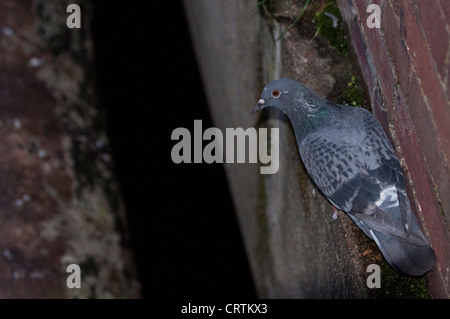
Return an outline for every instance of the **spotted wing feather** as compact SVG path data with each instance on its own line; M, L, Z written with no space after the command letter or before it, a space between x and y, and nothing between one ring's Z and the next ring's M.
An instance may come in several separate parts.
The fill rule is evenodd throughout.
M300 146L300 154L307 169L315 183L335 206L352 215L373 229L420 244L424 242L421 238L410 237L412 212L406 195L404 177L397 157L378 121L368 112L362 109L352 109L351 118L355 121L342 121L336 119L335 125L309 134L302 142Z
M301 156L310 175L316 184L332 203L341 210L354 215L360 220L364 221L373 228L400 237L408 236L409 232L405 226L410 220L411 210L400 210L398 204L396 211L389 214L382 209L388 210L389 199L385 199L387 207L378 207L375 203L379 202L384 189L394 186L396 191L404 189L404 181L400 166L396 157L389 159L385 159L379 153L376 161L372 158L368 159L363 154L362 145L355 145L345 142L331 141L330 137L325 137L320 134L312 134L303 141Z
M313 180L334 206L346 212L366 235L375 241L389 264L400 272L410 275L421 275L432 268L435 263L435 255L421 231L412 211L406 194L403 174L397 157L378 121L369 112L359 109L351 109L352 115L345 120L336 119L334 124L323 129L311 133L303 139L299 146L300 154L309 173Z

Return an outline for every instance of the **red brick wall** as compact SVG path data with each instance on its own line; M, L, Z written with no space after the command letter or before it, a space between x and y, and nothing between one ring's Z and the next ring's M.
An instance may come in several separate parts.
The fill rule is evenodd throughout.
M338 4L350 30L352 43L359 61L371 98L374 113L389 133L398 152L410 183L408 191L412 204L417 216L430 239L437 256L438 262L436 269L427 275L432 295L438 298L449 298L450 290L448 278L450 265L450 235L449 231L450 209L450 96L449 83L450 61L450 7L448 1L440 0L383 0L379 1L357 0L337 0ZM367 7L370 3L378 4L381 10L380 14L381 28L369 28L365 22L372 12L366 13Z

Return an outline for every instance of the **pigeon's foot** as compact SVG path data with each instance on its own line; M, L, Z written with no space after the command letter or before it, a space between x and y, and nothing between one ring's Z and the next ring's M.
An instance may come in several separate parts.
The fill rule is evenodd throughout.
M338 209L336 209L333 205L332 207L332 214L331 219L334 220L332 221L337 220L338 216Z

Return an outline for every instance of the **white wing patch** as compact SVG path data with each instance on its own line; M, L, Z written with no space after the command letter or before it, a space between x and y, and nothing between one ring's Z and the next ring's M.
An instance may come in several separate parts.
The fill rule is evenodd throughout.
M398 207L399 205L397 190L396 186L392 186L387 188L386 188L380 193L380 197L375 203L376 206L380 208L383 204L385 209L386 208Z

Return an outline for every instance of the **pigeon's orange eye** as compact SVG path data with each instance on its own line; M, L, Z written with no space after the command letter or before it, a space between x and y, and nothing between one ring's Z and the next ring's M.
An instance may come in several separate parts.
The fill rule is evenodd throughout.
M277 91L276 89L272 91L272 96L276 98L279 97L280 93L278 89Z

